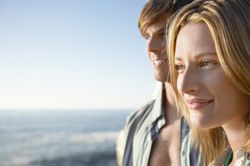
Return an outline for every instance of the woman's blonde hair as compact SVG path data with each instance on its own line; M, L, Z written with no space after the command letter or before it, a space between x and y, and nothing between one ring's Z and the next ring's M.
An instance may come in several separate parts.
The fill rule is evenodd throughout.
M212 36L219 61L225 74L232 82L236 88L237 88L250 99L250 11L250 0L200 0L192 3L183 8L175 17L172 21L168 33L168 53L169 57L171 81L176 92L179 105L178 105L193 131L193 134L197 147L201 152L203 164L207 165L228 145L223 129L220 127L212 129L202 129L192 128L188 110L181 96L177 90L177 80L178 74L175 68L175 54L176 40L179 32L182 27L191 22L194 23L205 23L208 27ZM246 116L245 122L247 133L250 134L250 127L249 116ZM250 152L250 137L248 136L248 140L245 146L245 151ZM250 114L250 110L248 110L248 115Z

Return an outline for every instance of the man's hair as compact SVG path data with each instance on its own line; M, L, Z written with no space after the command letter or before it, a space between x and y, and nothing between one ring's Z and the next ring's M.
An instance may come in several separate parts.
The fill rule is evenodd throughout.
M214 42L219 62L225 74L234 85L237 88L245 95L250 99L250 20L250 4L249 0L199 0L201 1L196 1L182 9L175 17L171 23L168 33L168 51L170 68L171 82L176 92L178 101L183 114L191 126L189 112L181 96L177 91L177 80L178 74L175 68L175 54L176 40L181 28L190 23L201 23L206 24L210 31ZM228 144L223 131L221 127L210 129L193 129L194 137L199 149L201 149L204 165L208 165L216 156L222 152ZM246 152L250 152L250 118L249 120L250 110L248 110L248 115L244 121L246 126L247 140L244 149Z
M151 24L156 22L160 18L164 16L166 16L166 20L167 18L167 16L171 16L174 13L179 9L181 8L192 1L193 0L148 0L148 1L144 6L141 12L138 23L138 27L142 35L142 36L146 36L146 31L147 29Z

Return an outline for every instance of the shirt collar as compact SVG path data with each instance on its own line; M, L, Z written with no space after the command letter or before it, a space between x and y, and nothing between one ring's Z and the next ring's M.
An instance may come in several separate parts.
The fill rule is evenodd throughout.
M152 120L153 122L157 120L157 119L161 117L164 118L164 109L163 98L164 88L165 90L164 85L164 83L161 83L160 88L159 86L157 97L156 97L154 105L152 111L153 111L152 114Z
M157 138L159 131L162 127L163 126L165 125L166 121L164 115L164 108L163 99L164 87L164 83L162 83L158 91L158 93L154 103L153 107L151 111L152 111L152 123L150 127L151 139L154 140Z

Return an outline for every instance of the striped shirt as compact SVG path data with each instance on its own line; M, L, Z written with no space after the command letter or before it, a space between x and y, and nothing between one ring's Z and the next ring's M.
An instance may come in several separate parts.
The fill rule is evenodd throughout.
M186 122L185 122L184 118L182 118L181 131L181 142L180 159L180 165L183 166L202 166L201 157L196 149L195 149L193 140L191 132L188 127Z
M123 132L124 147L121 158L122 162L117 161L122 164L124 166L147 166L149 161L150 154L153 142L157 138L161 128L165 125L166 121L164 117L163 91L163 84L160 91L160 92L155 99L151 101L146 105L142 108L133 113L128 116ZM188 131L187 125L180 125L185 127L185 131ZM196 163L191 163L191 165L196 165ZM181 136L181 138L183 137L185 136ZM119 147L119 140L118 145Z

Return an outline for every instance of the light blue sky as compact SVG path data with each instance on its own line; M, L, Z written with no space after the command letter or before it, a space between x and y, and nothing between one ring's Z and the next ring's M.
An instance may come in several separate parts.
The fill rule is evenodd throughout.
M106 1L94 0L0 0L0 109L111 109L135 109L143 105L151 97L155 83L153 77L151 66L147 58L145 49L146 43L141 37L137 27L137 21L140 11L146 0L110 0Z

